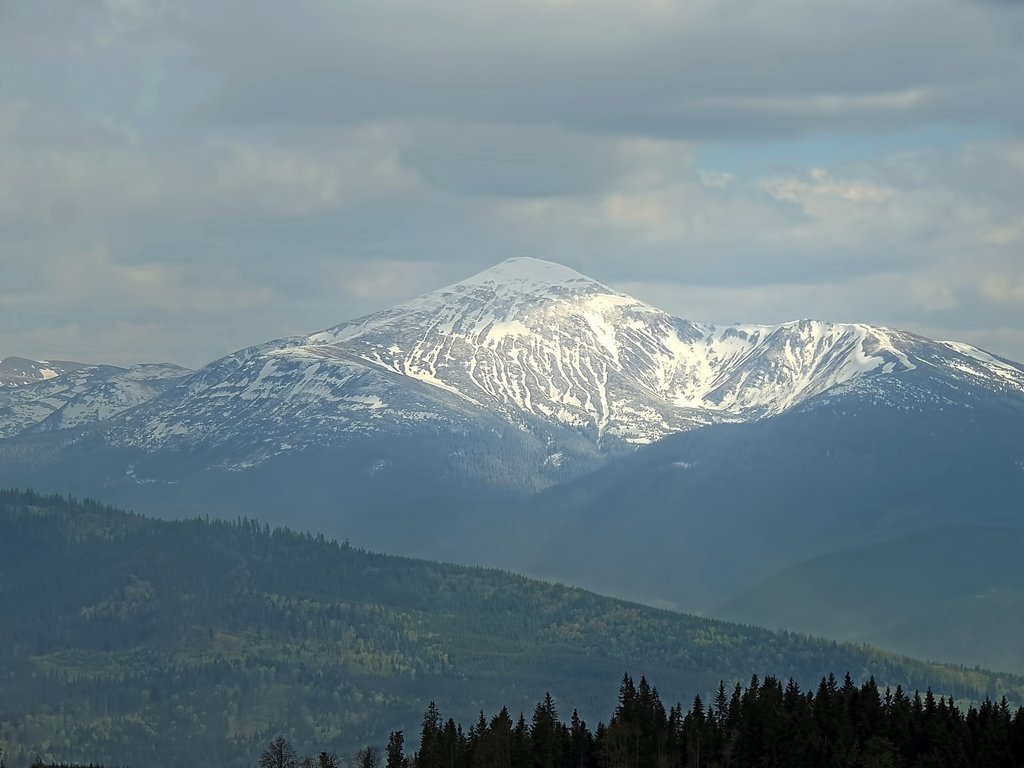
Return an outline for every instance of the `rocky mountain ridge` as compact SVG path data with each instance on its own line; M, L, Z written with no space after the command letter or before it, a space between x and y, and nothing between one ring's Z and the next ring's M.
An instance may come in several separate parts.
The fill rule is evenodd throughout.
M511 259L468 279L391 308L316 333L273 341L233 353L186 377L183 369L142 367L126 372L92 365L0 394L0 435L97 425L107 443L146 452L225 447L213 466L242 471L281 454L356 440L369 434L406 434L427 428L484 441L512 430L533 443L544 471L575 462L582 468L594 467L604 456L708 424L757 420L852 389L875 389L892 395L904 382L909 403L931 398L930 390L917 385L924 370L961 390L1024 398L1024 367L965 344L933 341L904 331L863 325L804 320L776 325L713 326L680 319L558 264L527 258Z
M25 433L81 427L108 419L124 411L147 402L183 380L192 371L172 364L141 364L125 368L108 365L60 364L43 361L24 361L20 358L4 358L0 366L28 373L35 371L39 376L0 387L0 439Z

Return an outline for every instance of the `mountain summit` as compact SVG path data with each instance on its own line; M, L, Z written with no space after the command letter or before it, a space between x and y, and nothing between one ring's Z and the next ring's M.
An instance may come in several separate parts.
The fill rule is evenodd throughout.
M516 422L532 416L592 435L595 439L647 443L671 433L718 421L741 421L775 415L838 386L855 384L861 378L906 374L921 366L938 367L957 379L966 376L993 389L1024 389L1022 368L966 345L934 342L906 332L863 325L804 320L774 326L748 325L717 327L679 319L562 266L526 257L506 261L473 277L398 306L310 336L279 354L348 359L439 387Z
M557 263L529 257L514 257L506 260L480 273L450 286L448 290L472 286L489 286L498 291L503 287L522 292L593 290L605 292L613 292L610 288L568 267Z
M394 317L410 319L432 312L443 311L450 315L453 311L476 312L481 320L490 316L514 314L517 320L523 313L542 306L591 296L604 295L628 298L605 285L565 266L552 262L526 257L518 257L507 260L468 278L402 303L390 309L348 322L311 336L310 341L337 341L348 336L368 322L380 324Z

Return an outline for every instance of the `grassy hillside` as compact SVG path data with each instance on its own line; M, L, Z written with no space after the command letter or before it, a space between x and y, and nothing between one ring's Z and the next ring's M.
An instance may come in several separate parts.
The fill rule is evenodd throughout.
M809 687L830 671L944 693L975 702L986 695L1024 701L1024 680L921 663L869 650L675 614L491 570L467 568L373 554L310 535L270 529L253 522L157 521L94 504L14 492L0 493L0 743L6 743L11 766L33 757L153 766L186 764L251 765L271 735L285 731L301 751L328 745L344 752L366 743L382 744L392 728L414 730L429 699L464 722L504 704L530 711L540 691L548 690L592 720L611 710L610 693L626 668L656 679L666 700L683 700L756 672L793 676Z
M1024 551L1024 531L997 527L955 526L914 533L874 545L814 558L775 574L717 610L715 615L771 627L785 627L842 639L869 642L921 658L961 660L973 664L1024 673L1024 570L1020 566L1020 553Z

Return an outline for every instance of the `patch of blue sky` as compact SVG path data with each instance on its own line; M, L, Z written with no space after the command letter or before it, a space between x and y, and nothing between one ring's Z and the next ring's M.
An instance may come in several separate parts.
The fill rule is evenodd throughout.
M1006 127L993 123L934 123L896 132L876 133L826 133L782 141L741 141L731 140L703 142L695 149L698 166L704 170L730 174L737 177L751 177L779 171L803 170L814 167L834 167L846 164L868 162L896 154L919 151L952 151L975 142L1000 139L1012 134Z

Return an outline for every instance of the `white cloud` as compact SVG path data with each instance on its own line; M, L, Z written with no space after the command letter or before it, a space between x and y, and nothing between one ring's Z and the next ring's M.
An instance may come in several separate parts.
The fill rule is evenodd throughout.
M1024 306L1024 276L1018 275L996 274L986 276L982 283L982 289L985 296L998 303L1017 308Z

